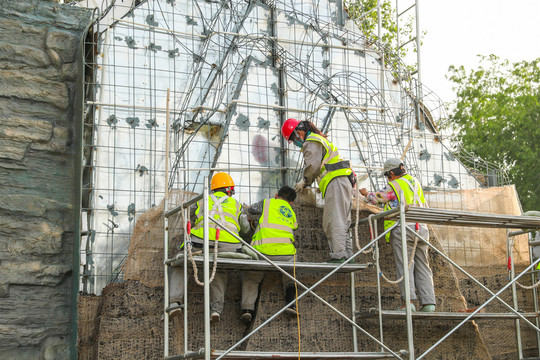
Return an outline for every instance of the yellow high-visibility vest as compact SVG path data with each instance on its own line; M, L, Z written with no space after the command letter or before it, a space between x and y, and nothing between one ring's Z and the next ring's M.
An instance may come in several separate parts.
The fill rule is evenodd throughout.
M294 237L293 230L297 228L296 215L288 202L281 199L265 199L262 214L259 220L259 224L253 237L252 242L252 246L257 250L263 254L270 255L292 255L296 253L294 245Z
M241 213L241 204L234 199L226 195L224 192L220 191L210 194L209 203L209 215L227 226L225 227L238 236L240 227L238 220ZM203 219L203 208L204 202L201 200L197 202L197 208L195 213L197 217L194 228L192 229L191 234L200 238L204 238ZM231 235L226 231L221 228L218 241L230 243L238 243L241 242ZM216 229L220 227L211 221L209 223L209 240L214 241L216 240Z
M321 143L327 152L323 158L319 176L317 177L318 185L324 199L327 186L332 179L341 176L349 176L352 172L349 161L341 159L337 147L324 137L315 133L310 133L305 141L315 141Z
M406 174L401 177L395 180L389 182L389 184L392 188L399 202L403 201L407 204L415 205L416 206L425 207L426 203L423 192L420 182L409 174ZM396 221L386 220L384 222L384 228L385 230L392 226ZM385 211L391 209L389 202L386 202L384 209ZM390 242L390 232L385 235L386 242ZM400 191L403 191L405 199L400 199Z

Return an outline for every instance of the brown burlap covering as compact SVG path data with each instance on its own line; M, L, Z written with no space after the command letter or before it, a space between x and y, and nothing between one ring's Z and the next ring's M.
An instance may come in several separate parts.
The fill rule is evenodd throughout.
M79 300L79 346L81 359L160 359L163 354L163 327L160 319L163 305L162 268L163 220L158 206L139 218L130 249L130 255L125 267L127 282L107 285L101 296L81 296ZM278 273L269 273L263 282L257 304L257 314L250 328L240 322L240 273L231 271L222 322L211 326L212 349L226 349L234 344L253 328L272 316L285 302ZM302 351L352 351L352 327L312 296L308 295L299 302ZM491 346L501 333L512 341L511 320L496 322L485 321L480 325L481 333L474 322L467 323L429 355L428 359L491 359L482 337L487 343L492 356L500 359L510 349L515 356L515 347ZM452 267L439 255L431 250L430 259L434 275L438 311L459 311L472 306L487 296L471 286L471 282L457 277ZM328 246L322 228L322 209L316 208L310 196L300 196L294 207L300 226L295 235L299 261L325 261L328 257ZM265 351L298 351L297 324L294 319L280 316L238 348L238 350ZM314 291L345 314L350 316L350 275L342 274L330 278ZM199 350L203 345L203 313L202 288L190 280L189 325L189 350ZM432 345L456 324L450 321L414 321L416 354L420 354ZM357 309L364 310L377 306L376 274L374 267L355 273ZM405 322L401 320L384 320L384 343L396 351L407 347ZM382 282L382 309L395 309L400 303L398 286ZM183 352L183 316L171 321L171 354ZM380 240L381 268L389 278L395 278L395 268L391 246ZM377 319L361 319L357 322L371 334L378 338L379 328ZM359 351L378 351L379 347L365 335L359 334ZM322 274L299 274L298 279L308 286L319 280ZM504 279L498 274L487 276L482 282L502 285ZM359 231L362 245L368 243L368 232L365 224ZM431 231L431 242L439 249L443 248L435 234ZM371 253L359 257L356 262L372 262ZM532 301L528 300L521 300L528 309ZM494 335L486 335L499 323ZM369 213L364 209L361 214L365 216ZM528 337L525 346L531 346Z

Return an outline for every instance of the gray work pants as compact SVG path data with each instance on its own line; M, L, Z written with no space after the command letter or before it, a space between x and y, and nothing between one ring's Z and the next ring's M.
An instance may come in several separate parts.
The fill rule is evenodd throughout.
M223 310L225 290L228 278L228 271L218 270L213 280L210 284L210 304L212 312L217 312L221 314ZM169 267L169 298L171 303L174 302L183 303L184 289L184 268L183 265L179 267ZM237 249L241 248L242 243L228 243L220 242L218 248L218 252L236 252ZM203 281L202 276L203 272L202 269L199 273L199 281ZM214 241L210 241L210 249L213 250L214 246ZM193 247L192 251L200 251L200 248ZM188 269L192 268L191 263L188 263ZM192 271L189 271L187 276L191 276ZM210 265L210 271L212 268L212 262Z
M353 189L348 177L342 176L331 180L326 189L325 196L325 200L323 212L323 228L327 238L330 250L330 259L347 259L353 255L352 242L349 232L349 228L351 223L351 215L352 195Z
M242 274L242 294L241 309L246 310L254 310L256 301L258 296L258 292L259 286L263 279L265 274L265 271L247 271ZM264 255L273 261L281 261L294 262L294 255ZM282 284L284 292L289 287L294 285L294 281L283 274L282 277Z
M418 238L418 241L413 261L409 268L409 277L411 300L417 299L415 288L416 288L420 305L436 304L434 289L432 272L429 266L428 255L428 245ZM397 275L399 279L403 274L402 244L401 239L401 228L399 222L397 227L392 230L390 238L394 253ZM408 263L411 256L414 243L414 235L409 231L407 231L406 239L407 241L407 249L408 259L404 260ZM426 224L420 224L418 234L425 239L429 241L429 233ZM404 281L400 281L399 286L402 299L405 299L405 292ZM416 225L412 224L406 226L414 231Z

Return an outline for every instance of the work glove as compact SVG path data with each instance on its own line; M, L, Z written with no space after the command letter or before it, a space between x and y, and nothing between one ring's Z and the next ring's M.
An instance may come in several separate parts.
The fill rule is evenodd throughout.
M249 256L254 260L259 260L258 255L257 253L252 250L248 247L244 245L242 245L241 252Z
M304 178L301 181L296 184L295 183L294 189L297 193L301 192L305 187L306 186L306 182Z

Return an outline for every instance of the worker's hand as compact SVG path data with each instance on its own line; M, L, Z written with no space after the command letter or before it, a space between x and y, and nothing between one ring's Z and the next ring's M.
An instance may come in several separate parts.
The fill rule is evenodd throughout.
M367 197L368 193L368 192L366 188L363 188L358 191L364 196Z
M305 179L302 179L301 181L297 183L294 187L294 190L298 193L302 191L305 187L306 186L306 182Z

